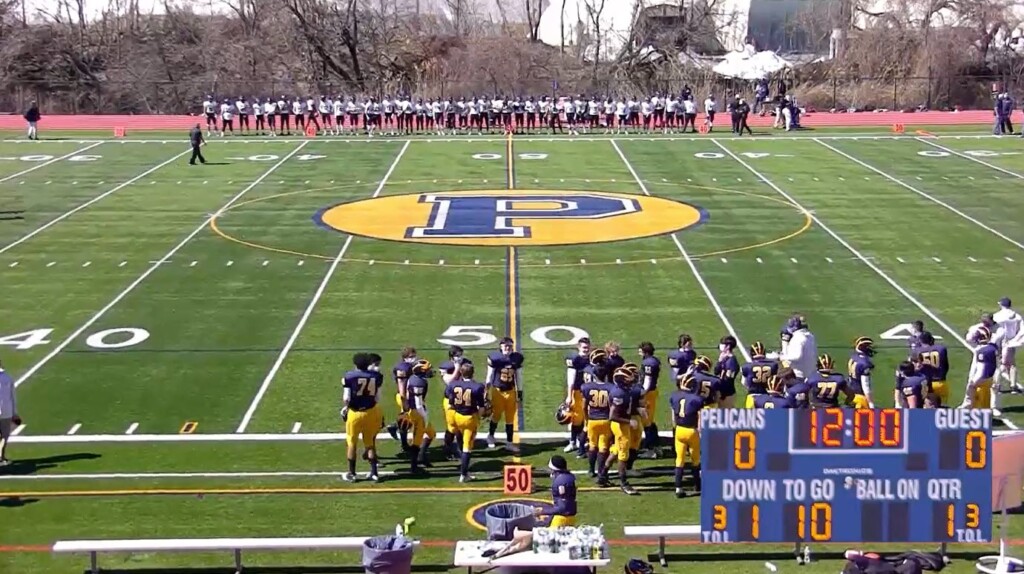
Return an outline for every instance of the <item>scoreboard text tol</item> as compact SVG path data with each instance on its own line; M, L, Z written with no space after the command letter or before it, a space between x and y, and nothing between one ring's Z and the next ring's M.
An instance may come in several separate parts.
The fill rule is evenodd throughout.
M987 542L991 540L991 470L992 418L990 410L933 409L825 409L802 410L708 409L701 413L702 478L701 509L702 541L788 543L805 541L854 543L877 542Z

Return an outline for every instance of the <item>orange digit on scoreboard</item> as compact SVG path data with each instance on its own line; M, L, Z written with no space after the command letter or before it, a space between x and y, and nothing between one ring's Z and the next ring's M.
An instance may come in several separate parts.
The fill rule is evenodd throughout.
M533 492L532 475L532 465L507 465L503 467L503 493L506 495L528 495Z

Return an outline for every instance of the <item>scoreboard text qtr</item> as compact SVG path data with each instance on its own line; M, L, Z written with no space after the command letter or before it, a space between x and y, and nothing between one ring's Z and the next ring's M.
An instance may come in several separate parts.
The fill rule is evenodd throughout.
M830 408L809 410L709 409L702 411L701 424L702 481L701 506L702 541L707 542L745 542L788 543L805 541L853 543L878 542L990 542L991 536L992 472L991 468L992 418L990 410L933 409L850 409Z

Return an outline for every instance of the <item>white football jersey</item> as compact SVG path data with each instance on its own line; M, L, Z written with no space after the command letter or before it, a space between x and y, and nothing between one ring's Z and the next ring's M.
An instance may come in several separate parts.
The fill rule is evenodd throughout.
M203 105L204 113L208 114L212 114L216 112L216 103L210 100L204 100Z
M292 110L293 114L297 115L301 115L302 113L302 105L300 101L297 100L292 103Z

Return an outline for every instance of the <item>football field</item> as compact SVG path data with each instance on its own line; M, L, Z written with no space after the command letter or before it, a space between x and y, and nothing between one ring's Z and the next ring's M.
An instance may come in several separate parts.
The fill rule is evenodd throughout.
M920 137L836 133L795 137L511 138L215 140L203 150L211 164L190 167L188 145L176 140L0 142L0 362L16 380L22 426L9 449L14 464L0 475L0 572L79 572L85 559L51 557L46 545L68 538L311 535L370 535L387 532L405 516L417 516L418 558L431 572L449 569L453 541L480 535L469 519L475 507L501 497L500 467L512 457L481 449L473 462L479 481L460 486L454 463L438 462L428 478L410 478L392 440L383 441L384 482L345 484L339 379L356 351L377 351L389 368L408 344L436 365L446 359L448 345L459 344L479 366L502 336L512 336L526 359L519 431L524 460L542 468L567 438L552 416L565 394L565 357L580 336L618 342L631 360L640 341L652 341L662 361L681 333L692 334L699 349L713 356L721 336L733 334L745 349L756 340L777 349L779 329L794 310L806 315L820 347L843 365L856 337L876 340L876 400L891 405L890 374L906 355L907 325L918 319L950 349L952 401L961 401L970 358L963 334L1004 295L1024 305L1024 139L957 134ZM625 524L697 523L699 499L676 500L671 492L671 460L641 461L640 498L596 489L581 475L581 521L605 525L617 564L655 548L617 544ZM223 566L230 557L162 554L105 558L108 567ZM353 554L254 555L249 561L265 565L357 563ZM1024 397L1006 394L999 426L1008 430L1024 425ZM657 415L662 432L672 429L666 400ZM439 419L440 386L428 402ZM712 561L710 572L725 572L737 566ZM744 571L759 571L764 560L751 558ZM384 401L388 420L396 415L394 401ZM689 545L682 552L723 550Z

